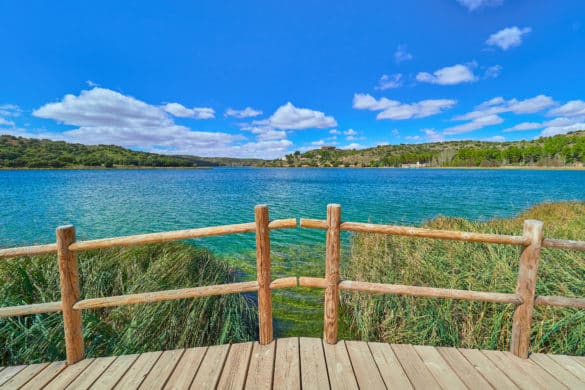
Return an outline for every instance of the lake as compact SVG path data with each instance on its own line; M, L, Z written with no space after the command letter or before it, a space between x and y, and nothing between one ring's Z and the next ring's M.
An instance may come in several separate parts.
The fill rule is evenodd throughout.
M340 203L344 220L415 225L440 214L479 220L512 216L537 203L562 200L585 200L585 171L518 170L398 169L319 169L218 168L207 170L44 170L0 171L0 247L6 247L54 242L54 227L65 224L76 225L78 239L93 239L114 236L254 221L253 205L264 203L270 206L271 219L300 217L325 219L327 203ZM323 271L324 232L303 229L273 232L273 277L298 275L321 276ZM253 233L219 238L208 238L194 241L234 264L241 272L240 279L255 278L255 243ZM286 310L275 308L275 315L279 318L276 333L297 334L288 330L312 307L314 317L322 316L319 298L313 294L290 290L281 292L275 298L275 305L286 305ZM319 323L312 330L319 333ZM343 244L349 243L345 234Z

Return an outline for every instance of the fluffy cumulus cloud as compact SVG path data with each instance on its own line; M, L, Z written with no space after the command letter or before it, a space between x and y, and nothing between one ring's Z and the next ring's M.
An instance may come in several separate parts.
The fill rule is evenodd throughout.
M33 112L35 116L54 120L77 128L58 133L57 132L36 134L43 137L87 144L112 144L160 153L173 154L191 154L205 156L265 157L270 158L282 156L292 145L292 141L287 140L285 132L276 132L272 129L265 131L259 130L251 132L255 135L255 140L251 141L241 134L232 134L224 132L198 131L174 123L172 116L198 118L211 114L204 109L188 108L178 104L153 105L108 89L96 87L90 90L83 91L78 95L67 95L59 102L46 104Z
M406 45L399 45L396 50L394 54L394 58L396 63L400 63L406 61L412 60L413 59L413 55L407 51L407 49Z
M227 117L231 117L240 118L238 119L254 117L261 115L263 112L260 110L256 110L251 107L247 107L245 108L240 110L229 108L226 110L225 115Z
M534 97L521 100L514 98L506 101L503 97L496 97L480 104L472 111L463 115L457 116L453 119L458 120L472 120L489 115L493 115L507 112L511 112L517 114L529 114L539 112L556 104L554 100L550 97L545 95L538 95Z
M398 88L403 85L402 84L402 79L403 75L400 73L396 73L398 74L386 75L387 74L382 75L375 89L380 90L384 90Z
M552 116L563 116L570 117L581 116L585 116L585 101L579 100L572 100L561 106L553 109L548 112L547 115Z
M306 108L296 108L290 101L284 105L279 107L268 120L268 122L272 127L284 130L298 130L312 128L325 128L337 126L336 120L331 116L327 116L322 112Z
M474 74L472 70L469 66L460 64L446 67L437 70L432 74L425 72L421 72L416 75L416 80L423 82L441 85L453 85L463 83L473 82L478 79Z
M362 110L381 111L376 118L379 119L389 119L400 120L426 117L440 113L452 107L456 104L456 100L446 99L441 99L425 100L413 103L402 103L398 101L388 99L384 97L377 99L368 94L358 94L354 94L353 104L353 108Z
M505 28L493 34L486 40L486 44L492 46L497 46L503 50L507 50L513 47L520 46L523 40L523 36L531 32L532 30L530 27L520 28L516 26Z
M465 7L470 11L474 11L480 8L487 7L500 6L503 2L503 0L457 0L458 3Z
M211 108L196 108L188 108L178 103L169 103L163 106L163 108L165 111L171 114L176 117L192 118L197 119L211 119L215 117L215 110Z
M503 132L504 132L525 131L538 129L544 127L541 123L533 122L523 122L521 123L516 125L512 127L504 129Z
M502 118L496 115L487 115L476 118L469 122L459 125L454 126L444 129L443 133L446 135L452 135L464 133L480 129L484 127L499 124L503 122Z
M444 135L431 128L428 128L420 130L425 134L426 140L428 142L441 142L445 140Z

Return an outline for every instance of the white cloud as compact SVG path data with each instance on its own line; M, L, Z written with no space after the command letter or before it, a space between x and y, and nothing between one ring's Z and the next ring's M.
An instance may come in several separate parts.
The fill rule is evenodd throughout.
M496 78L500 75L503 68L499 65L495 65L487 68L484 74L484 79Z
M14 127L15 125L16 124L12 121L10 121L1 117L0 118L0 126L7 126Z
M544 95L539 95L534 97L523 100L518 100L514 98L507 101L501 97L496 97L481 104L475 107L474 111L470 112L466 114L457 116L452 119L457 120L470 120L478 118L507 112L511 112L517 114L521 114L536 113L556 104L551 97Z
M322 128L333 127L337 125L336 120L331 116L327 116L322 112L304 108L296 108L290 101L284 105L278 108L268 120L271 126L285 130L298 130L310 128Z
M395 129L392 130L392 134L397 137L401 136L400 135L400 131L399 130L395 128Z
M499 124L503 122L502 118L496 115L487 115L485 116L478 117L469 122L459 125L451 127L445 129L443 133L446 135L451 135L463 133L472 131L480 129L484 127Z
M551 110L546 115L553 116L566 116L570 117L577 116L585 116L585 101L579 100L572 100L561 106Z
M386 74L382 75L377 86L374 88L377 90L385 90L389 89L398 88L403 85L402 84L402 74L398 73L397 74L387 75Z
M394 119L396 120L427 117L441 112L452 107L456 104L456 100L445 99L425 100L418 102L408 104L393 100L388 99L384 97L378 100L368 94L359 94L354 94L353 104L353 108L357 109L375 111L382 111L377 115L377 119Z
M360 149L364 147L364 146L358 143L352 143L350 144L349 144L340 148L341 149L347 150Z
M543 124L535 122L523 122L512 127L504 129L503 132L524 131L529 130L533 130L538 129L544 127Z
M567 133L573 131L581 130L585 130L585 122L579 122L570 125L560 126L554 126L548 127L543 130L540 135L542 137L550 136Z
M444 141L444 135L431 128L426 128L428 129L422 129L422 132L425 134L427 143L428 142L440 142Z
M469 66L460 64L458 64L451 66L442 68L436 71L432 74L425 72L417 73L416 80L423 82L441 85L452 85L469 82L477 81L477 77L473 73Z
M407 51L407 49L406 45L399 45L396 50L394 54L394 58L396 63L400 63L402 62L411 60L413 57L413 55Z
M521 45L523 36L531 32L533 30L529 27L521 28L515 26L511 27L505 28L493 34L486 40L486 44L493 46L497 46L504 50Z
M17 117L21 115L22 111L22 110L19 106L12 104L3 104L5 105L0 105L0 116L7 117Z
M231 117L242 118L255 117L261 115L263 112L260 110L256 110L250 107L246 107L245 109L239 110L228 108L225 113L226 118L227 117Z
M497 136L487 137L489 138L484 138L483 141L492 142L505 142L505 138L504 136L496 135Z
M329 130L329 133L335 135L341 134L342 133L338 130L336 129L333 129Z
M504 0L457 0L462 6L466 7L469 11L473 11L480 8L494 6L498 6L502 4Z
M320 146L325 145L325 141L321 139L321 140L311 142L311 145L316 146Z
M413 136L408 135L410 136L405 136L405 139L413 141L419 141L421 140L421 136L417 135Z
M188 108L178 103L169 103L163 106L163 108L165 111L177 117L185 117L197 119L211 119L215 117L215 110L211 108Z
M344 134L348 136L354 136L358 134L357 131L356 131L352 129L347 129L349 130L344 131Z

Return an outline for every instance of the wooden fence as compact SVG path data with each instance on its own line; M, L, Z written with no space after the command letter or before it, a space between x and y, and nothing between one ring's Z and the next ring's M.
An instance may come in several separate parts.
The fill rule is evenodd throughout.
M585 308L585 298L574 298L555 296L535 296L535 290L540 250L544 247L585 251L585 241L560 240L543 238L543 223L535 220L525 220L523 236L515 236L440 230L341 221L341 205L331 204L327 207L327 220L300 219L300 227L326 230L326 273L324 278L304 277L285 277L272 280L270 256L270 231L276 229L297 228L297 222L295 218L270 221L268 207L262 204L255 207L255 222L85 241L75 241L75 229L72 225L56 228L56 243L52 244L4 249L0 249L0 258L57 253L59 267L61 291L61 301L0 308L0 318L62 311L64 323L67 363L72 364L84 358L81 311L106 307L246 292L258 291L259 331L260 344L269 344L273 338L273 327L271 290L275 289L301 287L321 288L325 290L324 315L324 340L332 345L337 342L339 299L339 290L358 291L362 292L482 301L512 304L516 305L512 328L511 352L524 359L528 356L532 315L535 305ZM515 293L500 293L376 283L361 281L341 280L339 270L341 246L341 231L374 233L436 239L523 246L519 262L518 282ZM154 243L251 232L255 232L256 242L257 280L253 281L88 299L80 299L77 252L85 250Z

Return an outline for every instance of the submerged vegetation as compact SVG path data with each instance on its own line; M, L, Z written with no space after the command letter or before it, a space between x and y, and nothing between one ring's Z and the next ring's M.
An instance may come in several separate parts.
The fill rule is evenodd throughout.
M520 247L491 244L480 244L369 234L357 234L352 237L351 253L346 265L342 269L342 278L363 281L496 292L515 292ZM512 325L513 305L358 293L343 293L342 308L350 323L352 331L359 339L414 344L455 346L473 348L508 350ZM424 225L430 228L521 235L524 219L538 219L544 221L545 237L581 240L585 237L585 202L543 204L532 208L512 219L498 219L487 222L473 222L463 219L438 217ZM538 306L533 313L531 351L585 355L585 312L581 309L558 308ZM543 248L538 272L537 295L585 296L585 258L583 252Z
M568 134L544 137L529 141L499 142L471 141L455 141L413 144L385 145L359 150L344 150L325 146L320 149L308 151L304 153L296 152L285 156L283 160L272 161L267 165L278 166L347 167L351 166L362 167L400 167L404 164L419 164L432 167L489 167L512 166L581 166L585 161L585 131L579 131Z
M87 357L104 356L253 340L257 339L257 313L254 303L242 294L226 295L83 311L83 330ZM182 243L168 243L153 245L83 252L79 254L81 297L90 298L233 282L234 272L225 262L217 260L206 250ZM65 359L65 349L62 317L61 312L0 319L0 366ZM43 256L8 259L0 262L0 302L4 306L56 301L60 300L59 276L56 258L53 254Z

